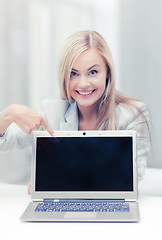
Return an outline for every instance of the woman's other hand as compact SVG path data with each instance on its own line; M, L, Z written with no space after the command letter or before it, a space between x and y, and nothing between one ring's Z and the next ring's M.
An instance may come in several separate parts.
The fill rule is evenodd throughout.
M29 183L28 186L28 194L31 194L31 183Z

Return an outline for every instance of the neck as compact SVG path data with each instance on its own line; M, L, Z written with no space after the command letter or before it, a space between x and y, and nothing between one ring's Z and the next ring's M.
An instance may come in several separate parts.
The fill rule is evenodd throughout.
M97 106L96 108L94 108L90 106L91 107L86 107L78 106L79 118L80 119L87 120L85 119L89 120L93 117L91 116L96 116L97 118L98 112Z
M79 123L79 130L96 130L96 126L98 121L98 107L96 106L91 107L93 106L88 107L78 106Z

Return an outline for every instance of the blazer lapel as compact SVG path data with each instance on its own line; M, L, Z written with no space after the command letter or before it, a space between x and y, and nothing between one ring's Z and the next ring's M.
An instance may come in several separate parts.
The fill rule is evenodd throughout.
M66 112L65 113L63 118L60 122L60 130L68 131L69 130L78 130L78 113L77 106L76 102L73 103L68 105L70 106L68 107Z

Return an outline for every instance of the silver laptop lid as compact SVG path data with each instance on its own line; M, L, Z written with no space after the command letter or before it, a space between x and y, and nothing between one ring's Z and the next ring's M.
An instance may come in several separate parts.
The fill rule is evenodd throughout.
M32 177L32 200L41 200L50 198L55 199L117 199L136 200L137 196L136 149L136 135L134 131L55 131L55 136L51 137L47 132L43 131L34 131L33 152Z

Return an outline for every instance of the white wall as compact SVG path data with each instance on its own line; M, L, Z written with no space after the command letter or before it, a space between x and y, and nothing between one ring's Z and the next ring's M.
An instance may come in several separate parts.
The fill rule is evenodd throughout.
M162 167L162 52L161 48L162 38L162 0L122 0L120 3L120 52L121 85L121 90L130 95L146 102L151 112L153 125L154 145L154 152L155 158L148 164L157 167Z
M29 104L29 99L28 92L29 94L28 83L28 37L27 8L28 0L0 0L0 111L1 111L10 104L13 103ZM31 158L28 157L29 151L30 150L26 149L18 152L0 152L0 181L8 182L13 183L27 183L29 179L30 175L30 164Z

